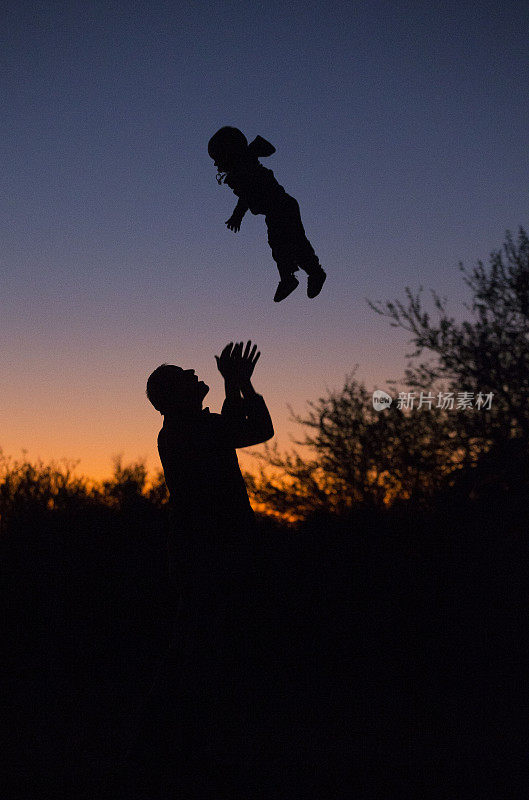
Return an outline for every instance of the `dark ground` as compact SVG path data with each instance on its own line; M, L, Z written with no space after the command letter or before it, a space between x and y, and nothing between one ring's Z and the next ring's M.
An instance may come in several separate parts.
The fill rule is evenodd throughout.
M207 796L208 769L239 757L243 766L232 769L215 797L276 799L381 797L527 797L521 783L528 743L526 680L529 643L529 599L527 499L510 495L460 507L447 503L435 512L405 509L386 515L365 512L350 520L318 519L296 533L261 524L258 562L262 603L240 626L259 629L259 657L250 677L241 678L237 709L244 730L232 739L223 731L223 702L215 709L215 735L198 757L197 772L180 793L162 794L124 760L143 701L167 650L176 599L168 578L165 559L166 522L163 514L145 506L118 513L98 508L17 517L1 540L6 630L3 669L5 692L4 797L141 798ZM148 729L142 738L156 742L157 731ZM201 774L205 789L196 786L196 774Z

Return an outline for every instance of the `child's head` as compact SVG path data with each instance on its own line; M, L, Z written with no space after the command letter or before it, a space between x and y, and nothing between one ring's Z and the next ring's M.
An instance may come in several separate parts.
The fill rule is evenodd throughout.
M147 381L147 397L154 407L163 415L172 412L182 413L188 410L201 408L202 401L210 389L203 381L199 381L193 369L185 370L177 366L162 364L152 372Z
M246 137L239 129L229 126L225 126L218 130L209 141L208 146L208 152L219 172L228 172L237 164L244 160L248 157L248 143Z

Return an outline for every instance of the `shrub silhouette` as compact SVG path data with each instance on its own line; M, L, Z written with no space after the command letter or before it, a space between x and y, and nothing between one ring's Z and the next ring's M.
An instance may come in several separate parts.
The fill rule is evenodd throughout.
M523 491L529 488L528 470L529 460L529 285L529 239L524 229L520 227L516 243L508 230L502 249L491 252L487 268L481 260L469 271L460 263L465 283L471 291L471 302L463 304L473 319L458 323L446 312L446 300L431 292L440 318L435 325L421 306L420 291L415 295L406 287L407 305L398 301L384 305L369 303L374 310L390 318L392 327L401 327L411 333L416 349L410 358L418 358L425 351L434 357L433 361L423 361L407 367L405 379L409 386L432 390L443 380L452 392L466 391L494 395L490 410L459 416L457 431L458 442L465 452L460 475L454 474L452 484L457 484L460 492L473 497L484 496L493 486L497 489Z
M343 389L308 403L307 415L292 414L291 419L309 430L304 438L297 441L312 457L296 452L281 454L277 447L266 447L264 454L257 455L261 468L258 476L247 476L254 499L283 514L303 518L311 514L329 512L338 516L350 513L353 508L362 507L385 508L400 499L414 498L418 502L427 502L439 487L445 475L454 468L450 439L454 434L454 423L448 412L422 411L414 415L393 404L382 412L373 409L372 396L363 383L356 380L353 373L346 378Z
M436 324L421 306L420 291L415 295L406 287L407 305L399 301L375 304L367 301L376 312L390 318L392 327L400 327L411 333L415 351L407 356L415 360L425 351L435 358L408 365L401 385L416 396L415 409L399 408L396 403L379 413L372 408L371 392L350 373L341 389L309 403L306 415L292 413L291 419L305 428L305 436L294 443L305 449L284 453L268 446L260 456L260 470L257 476L247 476L253 499L289 519L301 519L316 513L349 514L352 509L371 506L380 508L405 501L426 506L444 502L449 495L457 502L485 497L491 492L525 492L529 487L529 251L529 239L522 228L516 244L507 231L503 251L492 252L488 270L481 261L470 272L460 265L472 294L471 304L464 304L474 319L458 323L446 312L446 301L433 292L434 303L440 317ZM458 393L466 391L474 398L492 393L490 408L457 408ZM438 407L439 393L453 393L454 409ZM421 394L433 397L432 407L416 408Z

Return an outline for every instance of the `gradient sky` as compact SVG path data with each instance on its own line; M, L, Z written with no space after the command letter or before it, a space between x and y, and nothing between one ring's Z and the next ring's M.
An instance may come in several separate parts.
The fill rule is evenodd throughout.
M404 374L407 336L370 310L365 300L403 298L405 286L435 288L449 297L449 308L458 314L467 294L456 263L471 265L502 243L505 230L528 226L529 176L529 7L526 2L296 2L19 2L1 4L1 69L1 363L0 448L15 456L80 459L80 471L97 478L110 473L112 456L121 452L127 461L144 456L151 470L159 467L155 440L162 419L146 401L144 389L148 373L163 360L194 369L212 388L206 404L218 411L223 388L213 357L228 340L253 338L263 351L254 381L269 403L281 444L289 444L288 403L302 411L305 401L341 384L355 363L369 387ZM300 204L305 229L329 276L321 296L309 302L304 284L282 304L272 302L278 275L267 244L264 217L247 214L238 235L224 226L237 200L228 187L218 187L206 144L211 135L224 124L239 126L251 140L258 133L276 145L277 153L263 162Z

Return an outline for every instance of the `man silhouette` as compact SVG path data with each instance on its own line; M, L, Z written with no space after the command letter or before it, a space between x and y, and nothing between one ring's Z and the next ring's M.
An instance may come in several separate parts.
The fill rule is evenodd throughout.
M184 539L210 563L214 563L221 550L247 538L254 520L245 485L235 452L236 448L256 445L270 439L274 433L272 422L264 400L253 388L251 378L260 353L249 340L243 350L243 343L229 343L216 358L218 368L224 378L226 397L220 414L212 413L201 405L210 388L196 376L195 371L164 364L157 368L150 376L147 383L147 396L156 409L164 415L164 423L158 437L158 447L175 521L173 528L174 537Z
M258 444L273 437L273 425L264 400L252 387L251 378L260 354L254 344L229 343L215 360L225 382L226 397L220 415L201 407L209 388L194 372L164 363L149 376L146 396L165 419L157 440L173 513L169 552L179 587L180 602L172 644L144 709L138 760L169 790L179 789L190 798L219 797L219 788L245 782L246 760L242 754L248 738L248 692L257 679L256 631L260 627L255 614L259 604L255 555L254 518L235 452L236 448Z

